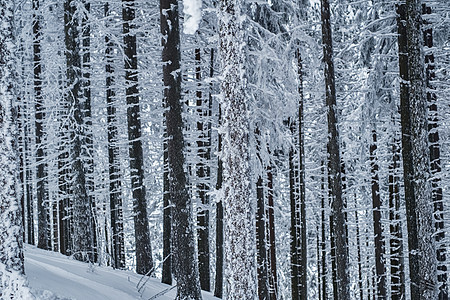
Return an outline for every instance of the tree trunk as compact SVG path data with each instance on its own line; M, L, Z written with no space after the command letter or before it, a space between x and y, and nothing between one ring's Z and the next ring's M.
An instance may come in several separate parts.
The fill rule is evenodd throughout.
M198 236L198 255L200 282L201 290L210 291L210 284L209 231L209 184L205 182L209 179L210 168L209 170L209 156L208 131L207 121L208 114L203 107L203 101L201 87L201 49L195 48L195 55L196 69L195 73L198 89L196 93L197 101L197 115L200 119L197 122L197 130L199 135L197 142L198 159L197 168L197 178L199 182L197 188L200 208L197 212Z
M223 243L224 239L223 232L223 203L221 198L217 203L216 210L216 270L215 285L214 296L222 299L223 293L223 266L224 258ZM217 177L216 190L218 191L222 189L223 177L223 164L220 158L218 160ZM218 152L222 152L222 135L220 132L218 135ZM218 110L219 112L218 121L219 127L222 123L221 118L221 108L219 104ZM212 65L214 52L212 48L211 57L211 67L210 78L213 74L213 70Z
M269 300L268 264L268 259L267 255L268 253L266 237L266 213L264 191L264 182L262 174L258 174L258 178L256 184L257 210L256 213L256 237L257 259L258 294L259 300ZM262 169L264 169L261 157L261 134L258 126L255 130L256 146L256 154Z
M181 97L180 42L178 3L174 0L160 0L160 6L161 28L163 49L162 54L164 87L164 102L167 108L165 116L167 135L168 166L169 174L169 200L172 205L172 238L174 271L177 282L177 294L176 299L201 299L201 295L197 257L195 247L192 204L187 185L186 175L184 169L185 165L183 128Z
M125 249L123 225L122 195L120 162L119 155L118 136L116 104L116 93L113 86L115 82L114 58L114 45L109 36L105 35L105 42L106 46L105 55L106 63L105 67L106 77L106 92L107 112L108 134L108 147L109 169L109 194L111 218L112 238L112 256L114 268L122 269L125 268ZM107 19L111 16L108 3L104 3L104 14Z
M224 134L223 145L224 180L225 262L226 295L228 299L253 299L257 295L256 286L256 268L254 260L255 254L255 237L253 200L251 201L249 150L248 144L249 138L249 126L246 90L246 82L243 77L245 66L245 53L241 46L246 37L240 21L242 17L240 1L234 0L222 0L220 4L219 19L219 26L220 56L222 60L223 79L221 87L223 97L222 102L224 124L223 129Z
M381 300L387 298L385 263L384 265L385 247L383 237L383 230L381 220L381 203L379 181L378 173L379 169L377 159L377 135L375 129L372 132L372 141L370 147L370 161L372 178L371 179L372 205L375 253L375 263L377 298Z
M429 154L426 91L424 71L423 36L421 29L421 13L422 9L420 0L407 0L405 7L406 22L404 30L399 24L399 58L401 79L405 80L402 85L409 81L408 87L401 86L401 110L402 132L404 179L408 236L411 288L411 299L437 299L435 287L437 277L436 254L434 235L434 226L433 213L429 206L432 195L430 183L430 158Z
M2 29L0 33L0 84L0 137L0 220L0 299L31 299L31 295L26 293L23 258L22 226L17 179L19 170L17 146L17 121L16 108L13 103L16 99L16 69L14 54L15 49L13 31L14 2L1 0L0 5L0 25Z
M394 136L392 152L392 162L389 166L389 174L388 178L389 184L389 204L390 236L390 261L391 271L390 270L391 277L391 300L400 300L405 298L405 287L404 264L403 239L401 225L400 207L401 205L400 201L399 180L398 172L400 156L400 141ZM395 124L395 119L393 119L393 124Z
M277 300L278 291L277 270L276 257L275 234L275 227L274 204L273 174L272 165L266 166L267 182L267 207L266 211L267 227L267 244L268 272L269 294L269 299L273 300Z
M321 0L322 35L323 45L323 52L325 67L324 71L326 87L326 97L328 128L328 181L331 204L330 229L331 233L332 249L333 281L334 300L350 299L349 282L349 267L347 237L342 189L341 165L339 139L339 133L337 127L338 122L336 114L336 97L334 67L333 57L332 36L330 16L330 9L328 0Z
M134 214L135 239L136 249L136 272L139 274L147 275L153 271L153 266L149 227L147 209L146 192L144 184L143 155L143 151L141 137L141 127L137 63L137 50L135 26L134 22L135 16L135 0L122 0L123 36L125 59L125 71L127 110L128 136L129 142L130 171Z
M446 254L444 216L444 207L442 186L440 176L441 171L440 150L438 126L438 114L437 99L432 82L435 78L435 62L434 55L432 51L433 45L433 34L431 24L425 18L424 22L425 27L424 34L425 47L427 47L429 52L425 56L426 74L426 79L428 110L429 115L428 120L430 163L432 179L431 183L432 187L432 197L433 197L436 234L438 270L439 296L439 300L448 300L447 270L446 259ZM423 3L422 10L423 15L431 15L431 8Z
M73 176L71 180L72 205L73 243L73 255L77 260L86 261L94 261L94 245L91 203L86 188L86 178L83 161L82 152L82 148L86 147L84 138L85 134L84 129L84 107L82 91L80 84L82 77L81 71L82 63L80 52L80 35L78 28L80 23L76 15L77 11L77 1L73 0L66 0L64 6L64 14L67 72L67 84L68 90L66 94L67 101L69 105L68 115L72 118L70 131L71 153L70 151L71 165L71 169Z
M44 100L42 94L42 86L41 49L41 38L42 34L40 20L41 22L41 17L39 0L33 0L33 48L34 89L35 107L35 126L36 168L36 193L38 212L38 248L49 250L50 248L50 237L49 232L50 228L49 221L49 203L44 203L48 200L46 188L46 175L44 157L45 159L43 137L44 139L43 125L45 116L44 109Z

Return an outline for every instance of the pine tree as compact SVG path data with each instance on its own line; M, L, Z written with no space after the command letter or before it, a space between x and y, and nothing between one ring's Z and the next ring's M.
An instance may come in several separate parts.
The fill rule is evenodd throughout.
M198 261L195 247L192 204L187 185L187 180L185 172L184 142L182 113L180 55L180 35L178 5L176 0L160 0L162 42L163 46L162 54L163 68L164 96L167 148L169 195L169 203L173 205L172 210L172 254L174 271L177 282L177 294L176 299L202 299L199 278Z
M135 26L135 17L136 9L134 0L122 0L123 36L125 59L125 69L127 113L130 165L131 184L133 199L134 219L136 250L136 272L139 274L147 274L153 270L153 265L149 227L147 209L146 192L144 184L143 153L141 137L142 135L138 82L138 73L137 48Z
M253 204L251 200L249 152L248 142L249 138L249 127L246 84L246 80L244 76L245 62L244 48L240 44L246 39L241 21L241 2L236 0L222 0L220 4L219 25L220 56L222 61L223 79L221 86L223 99L221 105L223 112L223 156L224 178L224 237L226 294L228 299L253 299L257 295L255 277L255 263L253 259L255 254L255 240Z
M322 29L323 54L325 67L324 71L326 87L326 97L328 128L328 180L331 208L330 224L332 248L333 288L334 300L350 299L349 281L350 283L349 275L348 244L346 228L342 188L341 161L340 155L339 134L337 126L335 77L334 70L330 8L328 0L321 0L321 7Z
M16 69L14 53L15 39L13 35L14 1L2 0L0 4L0 25L2 29L0 33L0 148L0 167L2 171L0 177L0 299L32 299L26 284L26 280L24 276L22 232L24 227L21 221L21 210L19 201L20 193L17 189L19 166L17 158L17 116L15 104L17 87L16 82Z
M86 177L82 155L83 147L87 146L85 143L84 118L85 114L84 110L85 106L81 85L82 75L81 71L82 63L80 38L81 40L81 35L79 31L80 19L79 5L84 5L84 2L79 2L75 0L66 0L64 4L64 25L66 49L66 58L67 68L66 72L67 80L66 82L67 86L66 96L68 107L67 115L71 116L70 131L70 140L71 146L70 153L72 176L70 183L72 202L73 248L73 254L76 259L84 261L94 261L94 241L91 204L86 187Z

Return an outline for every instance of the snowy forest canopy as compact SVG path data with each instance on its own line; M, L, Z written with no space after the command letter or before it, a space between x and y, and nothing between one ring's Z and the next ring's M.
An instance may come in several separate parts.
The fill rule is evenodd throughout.
M33 299L33 290L27 287L22 243L60 253L86 263L134 272L177 287L177 299L201 299L203 290L225 299L442 299L448 299L450 212L450 9L448 0L312 1L167 0L153 1L117 0L0 0L0 258L0 299Z

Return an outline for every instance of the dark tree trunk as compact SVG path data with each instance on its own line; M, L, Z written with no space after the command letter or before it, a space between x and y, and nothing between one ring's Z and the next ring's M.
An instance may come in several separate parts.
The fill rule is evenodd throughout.
M94 193L95 186L94 181L93 141L92 126L91 97L91 73L90 40L90 26L88 18L88 14L90 13L90 4L88 0L84 3L85 14L84 12L81 18L81 27L82 33L81 37L82 41L81 49L82 59L82 78L80 87L82 94L82 106L81 111L84 128L83 144L87 146L82 148L82 153L86 184L86 192L91 206L93 247L93 257L94 261L97 261L97 237L96 214L96 209Z
M187 186L186 175L184 171L185 161L183 150L184 146L181 95L180 50L180 36L179 27L178 4L176 0L160 0L161 32L163 36L162 42L163 48L162 52L164 88L164 102L167 108L165 116L167 135L168 166L169 174L169 201L173 204L172 213L172 236L174 272L177 280L177 299L201 299L198 265L194 237L192 204Z
M200 282L201 290L210 291L210 276L209 225L209 184L205 182L209 179L210 168L209 170L209 154L208 127L207 122L209 122L207 109L205 114L205 112L202 95L201 86L201 49L197 48L195 51L195 56L196 68L195 73L198 89L196 93L197 101L197 112L200 119L197 122L197 129L199 136L197 142L198 159L197 168L197 178L199 182L197 186L200 208L197 212L198 236L198 255Z
M216 205L216 271L215 283L214 296L222 299L223 293L223 267L224 257L223 244L224 240L223 231L223 205L222 201L218 201ZM218 160L217 177L216 190L222 190L223 174L223 164L220 158ZM210 77L214 76L213 75L213 71L214 51L215 50L211 49L211 66ZM218 152L222 151L222 134L219 133L218 138ZM221 123L221 109L219 104L218 111L219 114L218 119L219 126Z
M307 256L306 233L305 199L306 195L305 184L304 143L303 88L303 67L300 52L297 48L296 55L298 72L299 84L298 90L299 94L298 121L291 124L291 131L298 148L297 158L294 158L295 150L291 150L289 155L290 175L290 194L291 216L291 269L292 299L307 299Z
M172 285L172 241L171 237L172 223L172 209L170 201L169 170L168 160L167 135L167 131L168 130L164 129L163 154L164 163L163 178L163 205L164 209L163 216L163 258L162 279L162 283ZM163 106L166 107L166 102Z
M410 284L412 300L419 299L434 299L438 297L434 288L437 278L436 253L434 237L434 221L432 209L428 206L432 196L430 181L430 161L428 141L428 129L425 76L424 72L423 37L421 16L422 8L420 0L407 0L405 6L406 22L402 24L401 13L399 19L399 56L400 74L402 81L400 90L401 94L401 110L402 132L404 179L406 211L408 235L409 258L411 285ZM404 87L407 82L409 86Z
M114 45L109 36L105 35L105 42L106 46L105 55L106 63L105 67L106 77L106 92L107 112L108 134L108 147L109 169L109 194L111 218L112 240L112 251L113 267L120 269L125 268L125 250L123 226L122 194L121 185L121 175L119 154L116 103L116 93L113 86L115 82L114 58ZM111 16L108 3L104 3L104 14L106 19Z
M389 204L390 236L390 247L391 285L391 300L400 300L405 298L405 287L404 264L403 241L401 225L401 216L400 209L401 205L400 200L399 173L400 149L400 141L394 136L392 152L392 162L389 166L389 174L388 178L389 184ZM395 119L393 123L395 124Z
M72 118L70 131L71 139L70 137L71 149L70 155L71 163L71 169L73 176L71 180L72 205L73 243L73 255L77 260L88 261L94 261L94 240L92 218L91 203L86 188L86 179L81 148L85 147L84 116L83 110L85 105L80 84L82 77L81 71L82 63L80 43L80 35L78 28L80 23L76 14L76 0L66 0L64 5L65 41L66 45L67 81L68 90L66 96L69 106L68 114Z
M41 38L42 34L40 21L41 21L40 5L39 0L33 0L33 58L34 80L35 114L35 131L36 163L36 198L38 210L38 248L49 250L50 248L50 236L49 232L50 228L49 221L49 203L44 203L47 199L46 183L45 156L43 139L44 141L44 135L43 124L45 116L44 109L44 100L42 94L42 86L41 49Z
M357 250L358 270L358 287L360 299L361 300L363 299L364 290L363 289L363 283L362 264L361 247L360 230L360 226L359 222L358 211L355 211L356 232L356 242Z
M256 237L257 259L258 292L258 298L261 300L269 300L268 264L266 234L266 213L264 191L264 182L262 174L259 174L256 184L257 207L256 216ZM256 141L257 139L256 150L258 159L261 166L261 171L263 168L263 162L261 159L261 136L259 128L256 128L255 133Z
M319 300L324 300L328 299L327 290L327 272L326 249L326 227L325 198L327 193L325 189L325 165L324 161L321 161L321 219L321 243L320 247L321 257L321 274L322 278L321 282L321 286L318 287L321 289L322 299Z
M371 179L372 204L374 236L375 254L375 263L377 298L381 300L387 298L385 263L384 265L385 247L383 237L383 230L381 220L381 203L379 181L378 173L379 169L377 159L377 135L375 129L372 132L372 141L370 147L370 161L372 178Z
M428 49L425 55L427 98L429 114L428 120L430 163L432 179L431 183L432 187L432 194L434 206L434 210L436 235L438 268L439 296L439 300L448 300L447 270L446 259L446 254L444 218L444 209L442 185L440 178L441 169L439 136L438 127L438 116L437 97L434 92L434 88L432 83L435 78L435 59L432 51L433 43L433 34L431 24L425 18L424 39L425 45ZM422 12L425 15L431 15L431 8L423 3Z
M140 109L138 83L137 58L137 48L135 26L134 22L135 16L135 0L122 0L123 8L122 12L123 24L123 35L125 59L125 70L127 110L128 135L129 143L130 170L134 215L135 238L136 248L136 272L139 274L147 275L153 271L153 266L149 227L147 209L146 192L144 184L143 155L141 128Z
M350 299L349 282L350 284L348 266L349 262L348 257L347 237L345 220L344 205L342 190L341 163L340 155L339 136L337 125L338 123L336 112L336 96L334 66L333 57L332 36L330 16L330 9L328 0L321 0L322 37L323 45L323 54L325 66L324 70L326 87L326 97L328 128L328 174L329 190L331 202L330 228L331 232L332 249L333 281L334 300Z
M276 258L275 233L274 201L273 178L273 173L272 168L270 165L266 168L267 180L267 207L266 211L267 225L267 244L268 272L269 294L269 299L273 300L277 299L278 292Z

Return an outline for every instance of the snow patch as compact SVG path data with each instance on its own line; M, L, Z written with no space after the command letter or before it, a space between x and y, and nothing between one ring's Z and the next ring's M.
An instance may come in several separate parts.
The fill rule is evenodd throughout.
M201 9L202 7L202 1L200 0L183 0L183 11L186 16L184 24L184 33L187 34L194 34L198 30L200 21L201 21L202 15Z

